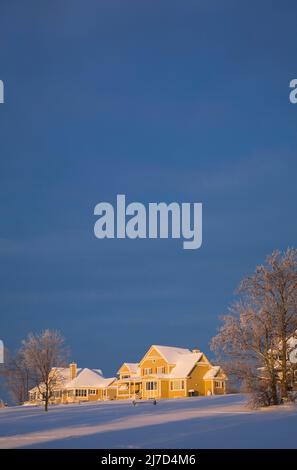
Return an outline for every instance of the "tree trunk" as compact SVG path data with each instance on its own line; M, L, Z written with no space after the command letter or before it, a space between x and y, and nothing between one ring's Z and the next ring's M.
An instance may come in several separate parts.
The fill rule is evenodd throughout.
M286 335L282 334L282 347L281 362L282 366L281 367L282 371L281 386L281 390L282 398L287 398L287 394L288 390L287 391L288 386L287 381L287 340Z
M273 405L277 405L278 403L277 383L275 376L273 376L271 384L271 389Z
M47 413L48 409L49 395L49 393L48 388L46 388L45 397L45 407L44 409Z

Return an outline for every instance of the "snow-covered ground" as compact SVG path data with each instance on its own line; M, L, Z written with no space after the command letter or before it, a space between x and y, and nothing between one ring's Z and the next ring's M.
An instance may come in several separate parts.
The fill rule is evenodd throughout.
M130 401L100 402L90 404L53 406L47 414L39 407L16 407L0 409L0 448L162 448L297 448L297 406L290 405L255 411L245 407L246 397L242 395L230 395L226 396L202 397L161 401L156 405L143 403L133 407Z

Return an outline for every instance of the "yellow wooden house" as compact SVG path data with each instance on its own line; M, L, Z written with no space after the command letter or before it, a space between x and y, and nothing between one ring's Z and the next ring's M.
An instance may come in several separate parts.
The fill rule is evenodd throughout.
M123 363L118 372L118 380L112 384L116 389L116 399L131 399L135 398L146 399L154 398L158 399L167 398L175 398L202 395L214 395L226 393L226 383L227 377L220 366L213 366L202 351L175 347L153 345L148 350L139 363Z
M153 345L138 363L123 363L118 372L118 377L105 378L99 369L78 368L75 362L64 368L52 368L52 374L55 384L50 403L55 404L88 401L123 399L149 399L178 398L192 396L226 394L226 375L220 366L215 366L210 363L205 354L198 350L191 350L184 348ZM42 395L43 385L41 384L29 391L29 403L41 403L43 399Z
M55 383L53 392L49 402L52 404L71 403L87 401L106 400L115 399L117 388L112 384L116 381L116 377L108 378L103 377L102 371L99 369L77 368L77 363L71 363L67 368L53 368L51 372L53 381ZM34 403L40 403L43 399L42 393L43 389L43 384L41 384L37 387L35 387L29 391L29 402Z

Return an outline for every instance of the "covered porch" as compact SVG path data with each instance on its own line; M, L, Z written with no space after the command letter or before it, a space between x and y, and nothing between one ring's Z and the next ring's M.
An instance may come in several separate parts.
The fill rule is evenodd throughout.
M135 377L131 378L121 379L117 381L117 399L140 398L142 397L142 382L141 378L133 378Z

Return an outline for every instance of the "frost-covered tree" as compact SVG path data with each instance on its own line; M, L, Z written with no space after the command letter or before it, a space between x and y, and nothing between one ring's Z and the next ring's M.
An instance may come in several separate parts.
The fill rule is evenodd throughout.
M274 352L278 360L278 365L281 371L281 390L283 398L287 396L288 388L288 371L291 366L288 360L291 351L290 348L289 338L294 334L297 328L297 249L288 249L284 254L276 250L272 255L268 257L266 265L258 267L254 275L245 279L242 283L240 289L243 294L250 298L256 307L265 309L272 319L272 332L274 339Z
M35 384L43 398L46 412L48 408L49 401L53 394L54 389L60 379L59 368L65 365L67 354L67 350L64 345L64 339L58 331L47 330L35 335L31 333L26 340L23 341L22 353L25 359L27 366L30 370Z
M288 360L290 349L289 339L295 332L297 328L297 249L289 249L284 253L276 251L268 257L265 264L257 267L253 275L244 279L238 288L239 300L230 308L230 314L223 317L223 323L218 333L213 339L211 345L214 350L220 353L228 360L230 369L238 377L244 380L250 390L259 390L263 393L269 392L272 403L278 403L277 382L281 382L281 396L286 398L288 390L288 372L291 366Z
M33 386L32 377L31 372L26 362L23 354L21 350L16 353L16 356L11 356L8 352L6 355L7 359L5 365L3 374L5 379L6 386L8 390L13 401L18 404L22 404L28 400L28 393L31 386Z
M271 328L271 316L262 310L258 311L254 310L252 306L244 302L240 301L233 304L230 310L230 314L223 317L223 324L219 330L218 334L212 339L211 345L212 349L219 353L226 362L225 367L229 374L234 376L243 382L249 391L256 391L259 387L260 383L265 382L270 391L272 404L278 403L277 388L277 372L273 352L274 340Z

